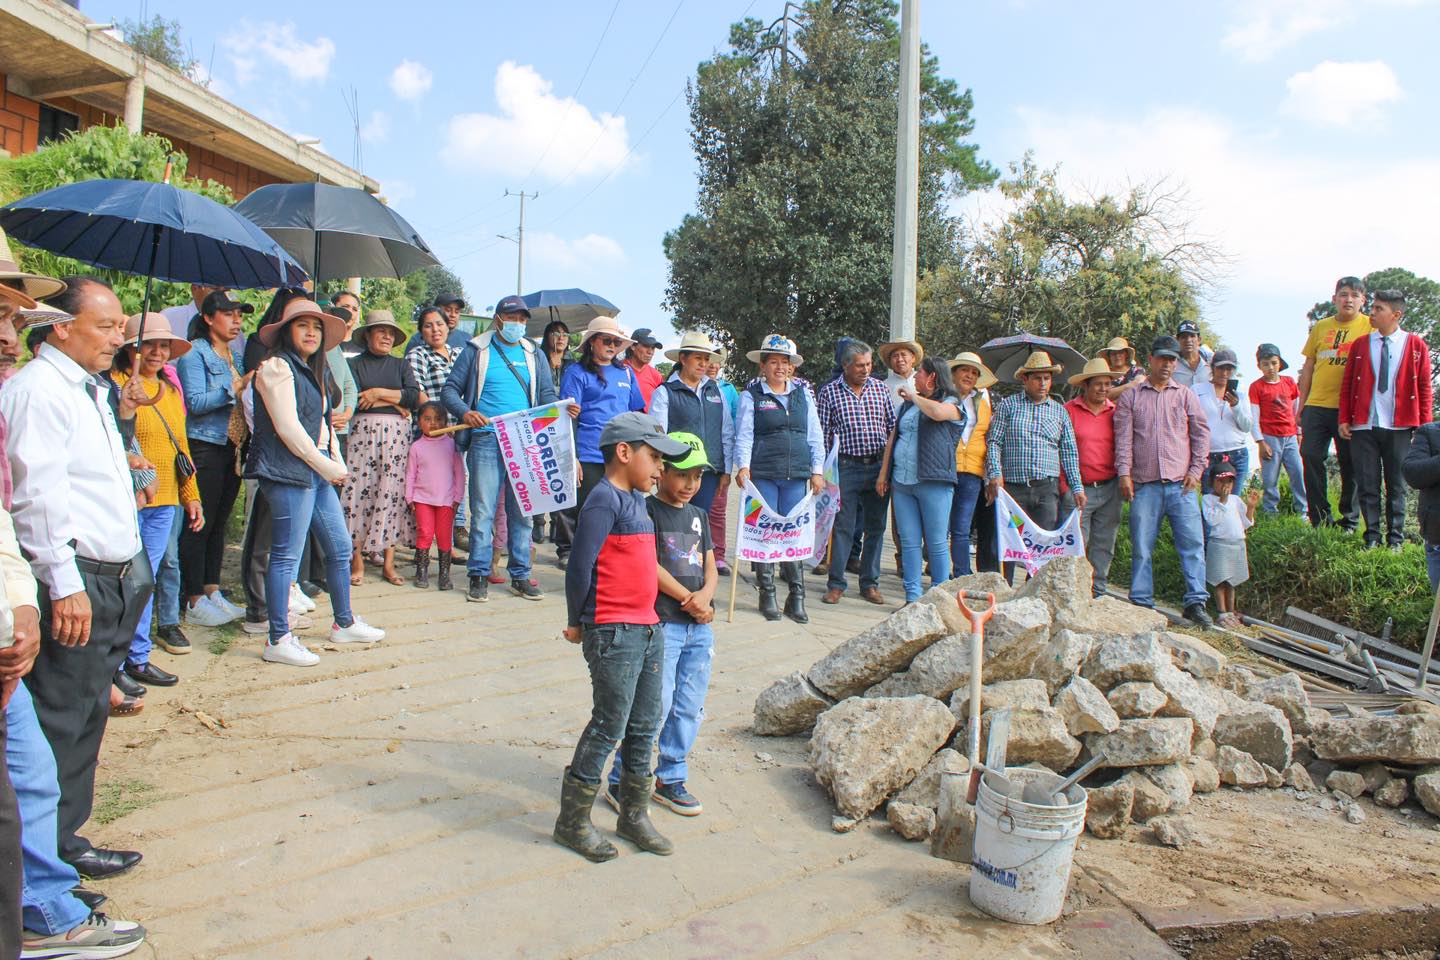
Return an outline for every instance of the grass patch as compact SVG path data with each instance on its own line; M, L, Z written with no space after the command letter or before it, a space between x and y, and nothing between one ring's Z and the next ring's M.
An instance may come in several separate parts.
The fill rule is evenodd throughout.
M240 629L235 623L228 623L212 629L212 637L208 645L209 652L215 656L221 656L226 653L239 637Z
M92 819L96 823L106 825L156 802L161 798L153 784L144 781L131 779L101 782L96 785Z

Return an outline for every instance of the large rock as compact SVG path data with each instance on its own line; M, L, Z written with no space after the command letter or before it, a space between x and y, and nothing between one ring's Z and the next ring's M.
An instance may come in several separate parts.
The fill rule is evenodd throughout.
M1157 673L1173 664L1169 653L1153 633L1106 641L1094 650L1082 668L1081 674L1105 691L1127 681L1153 681Z
M1090 733L1110 733L1119 727L1120 718L1104 695L1092 683L1077 674L1055 695L1054 706L1065 721L1068 732L1074 736Z
M1315 784L1307 769L1299 763L1293 763L1282 772L1282 785L1293 788L1297 791L1315 792Z
M1233 693L1243 697L1253 683L1259 680L1249 668L1232 663L1226 665L1215 679L1219 686Z
M947 591L940 585L935 585L922 594L914 603L933 607L946 625L946 634L968 634L970 630L969 620L960 609L954 594Z
M1260 762L1278 770L1284 770L1292 761L1292 735L1288 721L1280 710L1263 703L1240 701L1235 704L1235 712L1226 713L1215 722L1212 738L1222 748L1228 745L1250 755Z
M1021 679L995 682L982 687L981 698L981 714L993 710L1006 708L1019 709L1039 709L1050 707L1047 689L1043 681L1035 679ZM956 689L950 699L950 707L960 725L968 724L970 707L969 686Z
M1364 778L1367 788L1372 794L1377 792L1392 779L1392 776L1383 764L1372 762L1363 765L1356 770Z
M1006 759L1006 765L1012 767L1032 763L1039 763L1057 772L1067 770L1074 762L1082 748L1081 742L1069 734L1064 720L1057 711L1048 706L1038 709L1012 709ZM982 744L988 746L991 713L982 718Z
M1131 821L1135 791L1132 784L1122 780L1103 787L1087 789L1086 827L1096 838L1107 839L1123 836Z
M1390 808L1397 808L1404 804L1409 795L1409 785L1405 779L1396 777L1387 782L1374 793L1374 800L1379 805Z
M1092 636L1099 642L1136 636L1166 630L1168 623L1166 617L1152 609L1137 606L1107 595L1093 600L1084 611L1057 622L1078 633Z
M1159 639L1170 651L1176 665L1195 677L1214 680L1218 678L1228 663L1228 658L1205 641L1186 634L1170 631L1159 632Z
M1166 813L1170 810L1171 798L1165 789L1137 770L1132 770L1123 776L1120 781L1131 785L1134 795L1132 805L1131 818L1134 823L1144 823L1153 817Z
M1291 671L1252 684L1245 694L1246 699L1264 703L1279 709L1287 717L1293 732L1308 734L1312 728L1309 712L1312 708L1301 678Z
M1139 768L1139 772L1163 790L1169 798L1169 812L1178 812L1188 808L1195 786L1190 769L1185 764L1170 764L1161 766Z
M1186 770L1190 776L1194 793L1210 793L1218 789L1220 785L1220 778L1219 771L1211 760L1196 756L1192 756L1185 761Z
M916 655L950 632L938 609L932 604L911 604L891 614L883 620L837 647L810 668L807 675L811 683L829 698L839 700L862 693L869 687L910 664Z
M947 771L959 774L967 773L969 769L968 759L954 749L946 748L939 751L930 759L911 783L896 794L892 803L896 801L934 808L938 807L939 803L941 775Z
M1160 765L1182 762L1189 754L1194 724L1187 718L1123 719L1115 731L1107 734L1091 734L1086 737L1086 746L1091 756L1104 752L1106 758L1102 766L1117 768Z
M1325 781L1325 786L1330 790L1338 793L1342 793L1352 799L1356 799L1362 796L1367 790L1367 784L1365 778L1360 774L1356 772L1337 769L1329 774Z
M781 736L802 733L811 730L817 717L833 705L833 701L816 689L803 673L797 672L772 684L757 697L754 709L754 732L760 735Z
M1050 611L1043 601L1035 597L1017 598L996 606L994 614L984 630L984 678L990 682L1031 677L1034 665L1048 646L1052 621Z
M1317 756L1323 759L1342 762L1384 761L1414 765L1440 763L1440 716L1425 714L1397 715L1391 716L1368 716L1353 718L1336 718L1318 727L1311 735L1311 746Z
M1412 785L1415 796L1418 801L1425 810L1435 816L1440 817L1440 770L1423 772L1414 778Z
M1076 618L1089 608L1092 601L1093 571L1087 559L1082 557L1058 557L1048 562L1016 591L1016 598L1037 598L1045 602L1056 622L1065 622Z
M907 840L916 841L928 839L935 830L936 822L936 811L932 807L895 800L891 800L886 807L887 819L892 829Z
M1097 642L1094 637L1063 627L1055 630L1052 625L1052 635L1049 643L1037 658L1032 668L1034 676L1045 681L1052 696L1078 672Z
M1167 702L1166 697L1154 684L1143 681L1130 681L1116 685L1107 695L1107 701L1118 715L1125 718L1146 718L1154 716Z
M810 758L817 780L830 791L841 814L854 819L863 819L893 793L910 782L948 738L954 726L954 717L943 703L932 698L917 696L905 698L849 698L819 716L810 741Z
M1215 764L1222 783L1243 787L1258 787L1266 785L1267 777L1263 765L1251 755L1228 745L1223 745L1218 748Z
M936 588L943 590L954 600L962 592L985 594L994 593L997 604L1011 599L1015 591L999 572L980 572L953 578L937 585ZM985 605L983 600L969 601L973 607Z
M1194 722L1196 741L1206 739L1210 737L1221 711L1221 703L1218 697L1209 693L1206 688L1207 684L1197 680L1190 674L1172 665L1167 665L1157 672L1153 682L1167 700L1158 712L1160 716L1187 717Z

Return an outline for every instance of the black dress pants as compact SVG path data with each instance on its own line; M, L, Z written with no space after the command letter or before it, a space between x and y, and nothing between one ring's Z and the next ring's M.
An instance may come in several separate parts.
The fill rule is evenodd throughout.
M1338 409L1307 406L1301 412L1302 443L1300 447L1309 520L1313 526L1335 523L1328 500L1328 479L1326 463L1331 442L1335 444L1341 483L1339 503L1341 528L1354 531L1358 522L1356 487L1351 442L1342 438L1338 430Z
M1022 483L1006 484L1005 490L1036 526L1053 531L1058 525L1060 501L1058 478L1048 478L1028 485ZM1007 561L1003 565L1005 578L1013 585L1016 563ZM988 509L994 517L993 503Z
M553 536L557 551L557 556L561 558L568 557L579 510L590 492L605 477L605 467L603 463L580 462L581 480L576 506L552 515L558 519L558 528Z
M258 481L249 492L247 523L242 543L242 581L246 597L246 620L252 622L268 621L268 614L265 584L272 543L270 507Z
M89 818L93 807L95 770L108 717L110 686L116 671L125 659L142 611L151 599L154 583L149 561L142 547L123 578L81 571L92 614L90 639L84 646L63 646L54 639L51 601L43 586L40 592L41 649L30 674L24 680L34 701L38 720L56 758L60 796L58 808L58 850L62 859L70 861L91 849L91 842L77 834Z
M14 960L20 955L23 923L21 901L22 873L21 826L16 797L5 765L0 762L0 960ZM4 752L6 741L5 711L0 710L0 756Z
M1413 430L1370 428L1362 430L1353 430L1350 443L1360 512L1365 522L1364 540L1367 544L1395 546L1404 543L1404 526L1406 485L1400 468L1409 447ZM1385 525L1381 526L1382 481L1384 487Z

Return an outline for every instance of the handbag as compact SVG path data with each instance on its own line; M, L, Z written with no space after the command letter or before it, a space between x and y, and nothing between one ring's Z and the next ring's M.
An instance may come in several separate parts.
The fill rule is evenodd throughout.
M196 468L190 456L181 449L171 429L162 414L157 410L155 412L176 451L174 465L179 485L183 486L196 472Z

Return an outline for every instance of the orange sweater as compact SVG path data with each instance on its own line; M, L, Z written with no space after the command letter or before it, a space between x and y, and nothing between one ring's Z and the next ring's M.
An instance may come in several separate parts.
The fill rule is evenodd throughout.
M135 420L135 432L142 454L155 465L157 474L157 492L148 506L175 506L200 499L196 478L192 476L183 486L179 485L175 467L176 449L160 420L162 416L183 452L190 454L186 429L186 418L182 397L172 384L165 382L164 395L156 405L139 408ZM123 386L130 377L117 371L113 376L116 383ZM157 381L150 381L145 384L147 394L153 397Z

